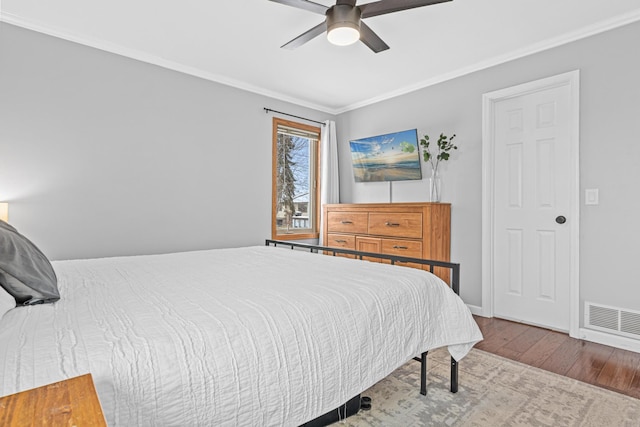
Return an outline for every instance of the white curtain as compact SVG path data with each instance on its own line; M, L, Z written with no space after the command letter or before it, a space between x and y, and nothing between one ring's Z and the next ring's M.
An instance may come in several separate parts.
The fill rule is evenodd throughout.
M324 221L322 209L322 205L339 203L339 185L338 162L338 150L337 143L335 122L327 120L321 134L321 190L320 199L321 211L319 232L320 230L319 244L323 246L323 223Z

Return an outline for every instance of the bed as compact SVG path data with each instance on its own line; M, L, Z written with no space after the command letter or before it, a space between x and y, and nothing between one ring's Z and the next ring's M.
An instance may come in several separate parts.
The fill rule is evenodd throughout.
M482 336L467 307L447 285L431 273L415 269L268 246L247 247L155 255L52 262L61 298L54 303L16 307L0 314L0 396L91 372L109 426L153 425L294 426L313 420L350 400L411 359L437 347L447 346L453 358L460 361Z

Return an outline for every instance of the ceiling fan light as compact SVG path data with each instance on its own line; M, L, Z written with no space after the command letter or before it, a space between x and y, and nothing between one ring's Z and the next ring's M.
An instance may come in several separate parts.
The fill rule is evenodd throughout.
M327 38L329 42L335 45L341 46L345 46L350 45L356 42L360 39L360 34L358 29L352 27L346 26L336 27L328 31Z
M345 4L337 4L329 9L326 14L327 34L327 38L329 42L335 45L344 46L352 44L356 42L360 39L360 23L361 13L359 8Z

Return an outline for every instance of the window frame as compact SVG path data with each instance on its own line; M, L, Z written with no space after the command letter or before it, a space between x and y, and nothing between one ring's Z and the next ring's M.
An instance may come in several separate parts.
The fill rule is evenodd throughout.
M321 128L319 127L274 117L272 124L272 193L271 238L277 240L286 240L315 239L319 238L320 220L320 164L321 160L320 156L321 150ZM311 232L303 233L279 234L277 226L277 214L276 210L277 204L277 159L278 127L279 125L296 129L317 133L318 137L316 147L315 160L315 168L314 191L310 190L310 195L313 194L314 199L314 219Z

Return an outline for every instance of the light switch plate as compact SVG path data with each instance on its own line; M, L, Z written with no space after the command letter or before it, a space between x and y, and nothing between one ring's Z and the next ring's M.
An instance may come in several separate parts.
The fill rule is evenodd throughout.
M597 189L586 189L585 192L585 205L598 205L599 203L599 190Z

